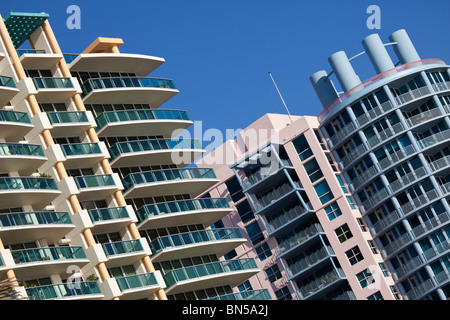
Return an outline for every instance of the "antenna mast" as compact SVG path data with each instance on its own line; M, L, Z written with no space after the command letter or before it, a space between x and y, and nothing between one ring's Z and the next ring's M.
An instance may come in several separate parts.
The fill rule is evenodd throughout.
M271 78L278 93L287 112L290 120L292 124L292 121L293 123L291 116L291 115L287 106L279 90L271 73L272 72L268 72L270 77L271 77Z

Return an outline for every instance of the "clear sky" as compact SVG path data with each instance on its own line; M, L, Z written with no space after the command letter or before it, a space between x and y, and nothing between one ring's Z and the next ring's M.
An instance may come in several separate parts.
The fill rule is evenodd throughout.
M0 2L0 13L5 17L10 11L21 12L46 12L50 14L50 22L64 53L79 53L99 36L123 38L125 44L120 48L121 52L140 53L166 58L166 62L149 76L173 79L180 93L162 107L187 110L192 120L203 120L203 129L214 128L221 130L243 128L266 113L287 113L268 74L272 73L291 113L297 115L319 115L322 107L309 81L309 76L318 70L332 71L327 60L332 53L343 50L350 57L364 50L360 41L369 34L377 32L385 43L391 33L402 28L406 29L422 59L435 57L450 62L449 26L450 0L397 0L393 1L377 0L312 1L296 0L230 0L226 1L208 0L130 0L126 1L82 0L20 0ZM68 5L78 5L81 10L81 30L69 30L65 23L70 15L66 12ZM354 62L355 70L363 81L375 75L367 56L362 56ZM365 13L369 5L378 5L381 10L381 30L368 30L366 23L371 14Z

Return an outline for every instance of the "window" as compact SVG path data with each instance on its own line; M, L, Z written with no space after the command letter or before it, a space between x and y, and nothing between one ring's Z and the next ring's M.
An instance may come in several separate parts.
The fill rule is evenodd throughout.
M253 289L249 280L246 281L240 285L239 284L238 288L240 292L246 291L250 291L253 290Z
M325 180L319 183L314 187L317 194L322 204L323 204L333 199L334 195L333 195L327 182Z
M244 197L244 194L242 193L242 189L236 177L234 177L225 182L225 183L233 201L234 202L236 202L240 200L240 199Z
M260 227L257 221L255 221L247 226L246 229L247 232L253 245L254 245L264 240L264 236Z
M374 294L368 297L367 296L367 300L384 300L379 290L378 292L377 292Z
M371 284L373 284L375 281L369 269L367 269L357 274L356 276L362 288L364 288Z
M244 224L250 221L255 217L253 212L247 200L244 200L236 206L236 208L240 216L242 221Z
M345 185L341 176L340 175L336 175L336 177L344 193L349 193Z
M372 252L375 254L379 253L378 252L378 251L373 241L369 240L368 241L369 247L370 247Z
M362 218L358 218L356 219L360 227L363 232L367 232L367 229L364 222Z
M274 265L265 270L265 272L270 282L274 283L273 282L282 277L280 270L277 264Z
M292 300L292 297L288 287L286 286L277 291L275 291L275 293L277 300Z
M341 243L342 243L349 239L353 237L353 236L347 224L345 224L335 230L335 232L340 242Z
M358 246L356 246L351 249L347 251L346 250L346 255L351 265L354 265L360 261L362 261L364 258Z
M379 266L381 270L384 277L389 277L389 273L384 263L379 263Z
M353 201L353 199L349 196L345 197L347 198L347 202L348 202L351 209L356 210L356 206Z
M304 167L312 183L323 177L323 174L316 160L317 159L312 159L312 160L304 164Z
M390 286L391 292L393 293L394 297L396 300L400 300L400 296L395 286Z
M303 161L307 159L313 155L312 151L304 135L301 135L293 141L293 144L298 154L300 159Z
M272 253L267 243L265 243L255 249L255 250L258 255L258 259L259 257L260 261L264 261L264 260L272 255Z
M229 260L237 256L237 253L234 249L232 250L226 254L224 256L225 259Z
M333 171L337 172L338 170L336 164L329 153L326 153L326 156L329 163L332 168Z
M324 208L326 214L329 220L330 221L331 221L343 214L342 213L337 203L335 202Z

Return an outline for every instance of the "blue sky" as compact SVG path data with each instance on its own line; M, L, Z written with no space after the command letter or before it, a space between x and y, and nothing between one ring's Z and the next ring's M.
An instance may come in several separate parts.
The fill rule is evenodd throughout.
M448 62L450 54L450 45L448 41L450 1L446 0L423 1L345 0L341 1L259 0L231 0L227 1L207 0L151 0L105 1L101 0L79 1L43 0L39 1L19 0L0 3L0 13L5 17L10 11L21 12L46 12L50 14L50 22L64 52L79 53L99 36L123 38L125 44L120 48L121 52L140 53L166 58L166 62L149 76L173 79L180 93L162 107L187 110L192 120L203 120L203 129L214 128L221 130L243 128L266 113L287 113L268 74L272 73L291 113L298 115L318 115L322 108L309 81L309 76L320 69L331 71L327 58L334 53L343 49L350 57L364 50L360 41L369 34L377 32L385 43L393 31L403 28L407 30L421 58L438 58ZM65 24L69 16L65 11L69 5L78 5L81 10L81 30L69 30ZM368 5L378 5L381 10L381 30L369 30L365 24L369 16L366 12ZM362 56L354 62L355 70L363 81L375 75L367 56Z

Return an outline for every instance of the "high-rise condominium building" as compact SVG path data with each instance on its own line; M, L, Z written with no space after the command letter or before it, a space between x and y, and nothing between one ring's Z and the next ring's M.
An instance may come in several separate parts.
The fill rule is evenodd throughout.
M332 72L320 71L311 76L311 81L325 110L319 116L320 128L354 197L397 287L404 299L414 300L419 299L446 300L450 299L450 208L449 204L450 190L450 67L440 60L420 58L405 30L400 30L390 34L389 43L384 44L376 33L362 40L363 47L373 66L377 75L363 82L357 76L346 53L341 50L328 58ZM340 96L330 78L333 72L343 92ZM395 56L386 51L393 48Z
M208 190L207 196L227 196L234 211L220 221L226 227L241 227L248 241L226 255L238 258L254 258L262 271L251 278L238 289L268 288L273 299L321 300L391 300L399 298L398 291L383 259L356 205L341 173L319 131L319 123L316 117L267 114L242 130L236 140L230 140L196 162L200 166L213 168L220 182Z
M146 77L165 60L148 55L121 53L122 39L98 38L80 54L63 54L49 24L47 14L11 13L0 21L0 279L8 279L24 299L269 299L267 290L253 290L242 294L232 289L260 271L252 258L218 259L246 240L239 228L209 228L212 224L232 211L228 202L222 198L193 199L219 181L211 169L186 167L204 152L199 141L172 138L172 131L189 127L192 123L186 111L158 108L179 92L171 80Z

